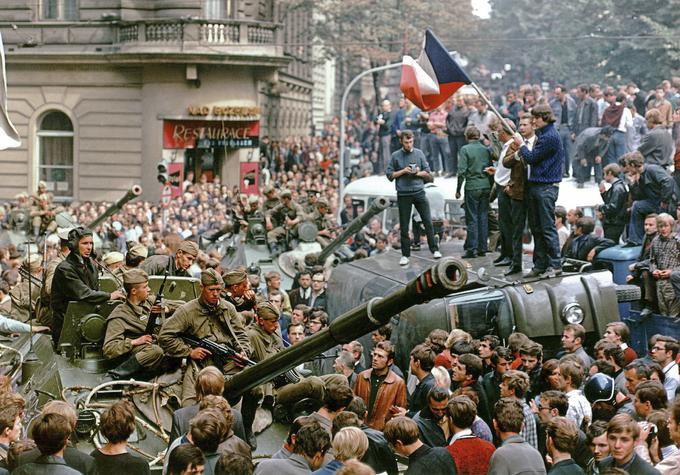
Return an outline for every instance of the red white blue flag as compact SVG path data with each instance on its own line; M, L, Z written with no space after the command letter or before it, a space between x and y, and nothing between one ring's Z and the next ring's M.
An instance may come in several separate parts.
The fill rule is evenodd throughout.
M417 60L409 56L403 56L402 74L400 88L404 95L419 108L426 111L434 109L444 102L461 87L472 82L468 76L459 66L432 31L428 29L425 35L424 46Z

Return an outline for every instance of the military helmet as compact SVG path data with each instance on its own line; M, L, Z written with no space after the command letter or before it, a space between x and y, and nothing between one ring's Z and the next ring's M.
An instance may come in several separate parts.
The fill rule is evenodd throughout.
M602 373L596 373L587 380L583 391L586 398L591 404L598 402L605 402L610 403L614 401L616 392L615 383L614 379Z

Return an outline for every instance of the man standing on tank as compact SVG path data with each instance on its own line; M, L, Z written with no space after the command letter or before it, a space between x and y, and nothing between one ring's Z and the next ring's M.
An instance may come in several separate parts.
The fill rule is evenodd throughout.
M413 205L421 217L426 232L428 245L435 259L441 258L441 254L435 241L429 204L424 188L425 183L433 180L426 157L421 150L414 148L414 136L412 131L406 130L401 133L400 141L403 148L392 153L391 157L386 169L386 176L391 181L396 180L397 199L399 212L401 247L402 256L398 264L404 266L408 265L411 247L409 232L410 218Z

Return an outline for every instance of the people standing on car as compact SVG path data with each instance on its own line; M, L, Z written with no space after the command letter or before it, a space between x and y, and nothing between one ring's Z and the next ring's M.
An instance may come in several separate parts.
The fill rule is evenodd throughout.
M412 131L406 130L401 133L402 148L393 153L387 166L386 175L390 181L396 181L396 186L399 215L402 259L398 263L403 266L408 265L411 248L409 229L412 208L414 205L421 218L426 231L428 245L435 259L441 258L441 254L435 241L429 204L424 189L425 182L433 181L429 166L423 152L413 147L414 137Z

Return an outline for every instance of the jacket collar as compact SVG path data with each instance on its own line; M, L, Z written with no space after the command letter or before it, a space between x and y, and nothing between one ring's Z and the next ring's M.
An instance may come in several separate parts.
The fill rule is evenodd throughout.
M397 380L397 375L391 370L389 370L383 382L385 384L392 384L396 382ZM365 380L369 380L372 374L373 369L369 369L369 370L364 371L360 374Z

